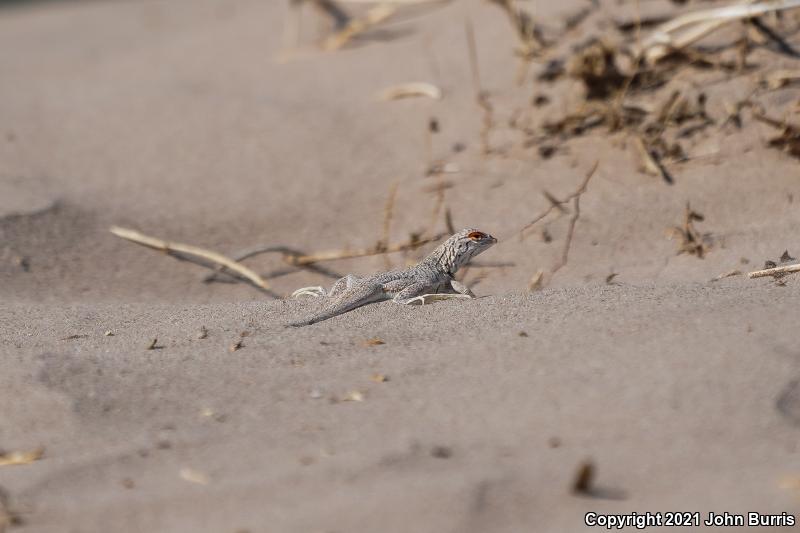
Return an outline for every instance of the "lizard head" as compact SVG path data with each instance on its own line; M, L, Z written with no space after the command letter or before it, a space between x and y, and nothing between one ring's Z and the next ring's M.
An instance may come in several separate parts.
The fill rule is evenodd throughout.
M453 272L467 263L471 259L497 243L497 239L489 234L473 228L466 228L456 233L448 239L450 246L452 246L455 252L454 259L455 264Z

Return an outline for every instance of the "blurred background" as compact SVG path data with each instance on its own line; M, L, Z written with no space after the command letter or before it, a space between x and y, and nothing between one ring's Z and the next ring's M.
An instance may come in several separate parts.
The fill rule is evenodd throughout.
M204 270L164 259L108 234L110 224L131 227L152 236L203 246L229 255L261 246L285 246L304 253L368 249L436 236L453 227L477 226L498 236L502 243L464 275L490 293L527 290L540 272L542 285L601 284L613 273L618 281L701 280L773 257L797 227L796 132L785 133L782 123L797 114L797 56L793 43L798 10L770 11L761 17L725 20L665 58L637 60L637 49L664 23L682 13L719 7L720 2L532 2L236 2L98 1L5 2L0 12L2 137L3 296L60 300L117 298L228 301L261 296L242 284L199 283ZM291 268L276 253L251 258L247 264L267 277L279 297L302 285L328 283L333 275L404 265L427 251L423 249L326 264L330 275ZM559 269L569 228L572 194L596 161L599 169L582 201L568 263ZM687 205L706 219L694 221L710 253L683 250ZM521 230L556 200L566 203L521 234Z

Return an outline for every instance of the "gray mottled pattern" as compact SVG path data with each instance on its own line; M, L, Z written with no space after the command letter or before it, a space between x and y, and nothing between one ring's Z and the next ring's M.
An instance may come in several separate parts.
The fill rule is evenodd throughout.
M454 279L455 273L473 258L487 249L497 242L495 238L488 234L472 228L466 228L452 235L415 266L407 269L390 271L363 278L349 275L337 281L327 294L329 301L322 310L307 319L290 324L290 326L301 326L313 324L347 312L366 304L391 298L395 303L408 304L418 301L424 303L424 296L434 294L451 294L469 298L474 296L468 288Z

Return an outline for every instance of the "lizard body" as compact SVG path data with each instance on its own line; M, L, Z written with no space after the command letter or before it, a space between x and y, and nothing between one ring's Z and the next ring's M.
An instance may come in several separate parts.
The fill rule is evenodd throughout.
M310 287L299 289L292 294L293 298L303 294L318 296L327 296L330 300L323 309L309 318L288 325L297 327L313 324L347 312L363 305L378 301L390 299L399 304L427 303L426 301L450 298L474 298L474 294L466 286L454 279L455 273L475 256L483 252L498 241L489 234L471 228L467 228L456 233L446 240L415 266L402 270L389 271L363 278L350 275L338 280L327 294L322 287Z

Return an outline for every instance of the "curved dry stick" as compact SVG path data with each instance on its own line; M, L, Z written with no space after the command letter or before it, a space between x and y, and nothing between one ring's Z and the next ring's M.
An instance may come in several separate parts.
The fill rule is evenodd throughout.
M137 231L112 225L110 232L117 236L135 243L169 253L175 252L211 261L241 275L258 288L269 290L269 284L256 273L248 268L216 252L190 245L166 241L145 235Z

